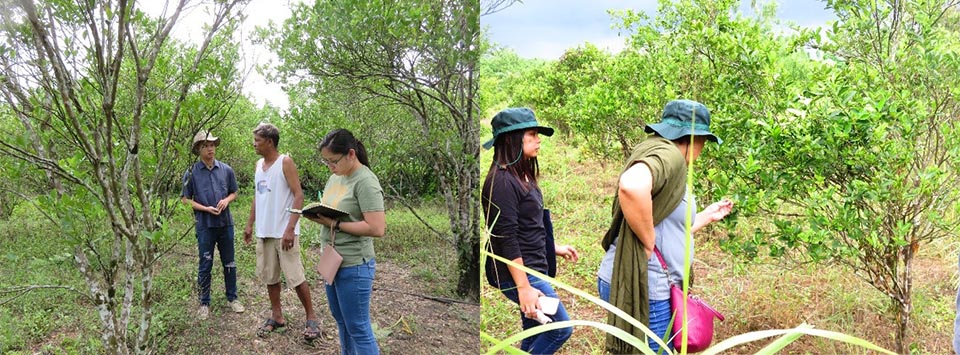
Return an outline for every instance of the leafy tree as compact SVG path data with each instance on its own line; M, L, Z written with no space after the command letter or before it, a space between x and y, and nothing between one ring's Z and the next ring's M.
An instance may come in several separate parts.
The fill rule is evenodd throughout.
M958 3L945 1L909 3L891 2L830 1L840 20L825 37L811 43L825 54L825 63L817 68L824 76L799 95L791 98L784 113L764 118L756 130L773 143L758 147L764 168L754 172L780 205L781 214L775 221L774 238L753 238L752 242L768 246L775 256L796 248L805 251L796 257L816 261L827 260L850 266L855 275L890 297L895 313L897 351L909 354L909 326L912 309L912 269L917 250L927 243L957 233L959 162L958 150L960 106L956 86L960 66L956 20L944 15ZM799 218L783 215L793 213Z
M478 201L479 171L478 166L479 138L475 99L477 88L475 67L479 54L479 6L477 0L435 0L413 1L380 0L376 1L319 1L312 5L299 4L293 8L293 16L269 37L269 43L283 61L278 70L285 78L315 83L318 88L347 90L364 99L373 99L402 108L404 123L418 127L421 150L428 154L439 183L439 189L447 207L451 230L455 238L460 272L457 292L472 299L479 299L479 205Z
M22 175L45 178L49 193L31 199L73 248L74 259L85 281L85 295L98 311L104 352L111 354L151 353L156 343L153 329L154 271L170 240L177 234L167 222L180 203L163 193L179 190L180 173L191 157L186 143L200 127L217 126L228 114L239 93L235 70L236 46L230 37L235 25L238 0L210 4L211 18L200 46L179 44L168 37L188 3L179 1L166 18L151 19L128 1L21 1L0 6L0 90L3 112L12 114L17 124L1 124L0 155Z
M496 111L500 108L511 106L521 105L524 103L516 102L523 95L521 90L525 90L531 85L527 82L533 78L528 74L545 66L547 61L539 59L528 59L519 57L514 51L508 48L494 48L486 51L478 64L479 80L480 80L479 103L482 112Z

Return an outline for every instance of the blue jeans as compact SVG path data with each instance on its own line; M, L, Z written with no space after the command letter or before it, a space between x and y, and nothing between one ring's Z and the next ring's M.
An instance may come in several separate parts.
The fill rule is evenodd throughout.
M362 264L348 267L341 267L335 276L333 285L326 285L326 293L330 311L337 323L341 350L341 354L347 355L360 354L364 355L373 354L379 354L379 348L372 328L369 309L376 264L374 258Z
M222 227L206 227L197 225L196 230L199 260L198 275L199 300L201 305L209 305L210 301L211 273L215 248L219 250L223 273L226 297L231 302L237 299L237 269L235 261L234 230L233 225Z
M650 300L649 305L650 319L648 327L654 334L659 334L662 340L667 333L672 314L669 300ZM598 292L602 300L609 302L610 296L610 284L602 279L598 278ZM653 339L648 339L648 346L655 352L660 351L660 346ZM667 337L668 341L665 341L671 350L673 350L673 344Z
M569 327L545 332L539 334L532 337L525 338L521 343L521 350L525 351L531 354L552 354L556 352L572 334L573 328ZM546 296L559 298L549 283L531 275L527 275L530 285L539 290ZM519 298L515 283L511 281L505 281L500 283L499 289L507 298L519 305ZM537 320L527 318L520 311L520 315L523 331L541 325ZM555 315L549 317L556 321L565 321L570 319L566 312L562 302L561 302Z
M957 292L956 305L956 316L954 324L954 329L953 344L954 350L957 355L960 355L960 288ZM960 264L960 259L958 259L958 264Z

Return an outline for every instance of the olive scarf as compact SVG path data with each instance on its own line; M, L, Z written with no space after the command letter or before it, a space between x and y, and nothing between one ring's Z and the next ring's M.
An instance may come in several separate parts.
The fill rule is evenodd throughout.
M627 224L619 204L618 198L615 194L612 206L613 221L602 241L603 250L608 250L613 241L617 241L612 273L610 295L610 303L647 325L649 324L649 303L647 279L647 258L642 245L636 235ZM658 224L668 216L680 203L685 192L685 184L687 168L683 155L673 142L656 136L651 136L636 147L620 175L636 163L644 163L650 168L653 178L653 186L651 192L654 225ZM607 323L617 327L641 339L646 339L645 334L639 329L612 313L608 313ZM639 352L635 348L608 333L606 337L606 349L616 354Z

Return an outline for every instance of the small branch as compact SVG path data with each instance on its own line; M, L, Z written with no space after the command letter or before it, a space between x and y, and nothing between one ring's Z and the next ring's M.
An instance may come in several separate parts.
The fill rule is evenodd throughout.
M447 236L431 226L431 225L422 218L417 213L411 205L407 203L405 199L401 197L394 187L390 185L387 185L393 193L393 197L403 205L425 226L439 237L442 239L446 239Z
M0 306L8 304L34 290L47 289L63 289L72 291L82 296L87 300L91 300L89 296L73 287L69 286L53 285L31 285L27 286L15 286L0 290L0 295L7 294L15 294L7 299L0 302Z
M422 298L439 302L447 304L456 303L479 306L479 303L476 303L453 299L441 297L418 294L402 291L390 289L374 287L373 290L378 291L385 291L399 293L403 294Z

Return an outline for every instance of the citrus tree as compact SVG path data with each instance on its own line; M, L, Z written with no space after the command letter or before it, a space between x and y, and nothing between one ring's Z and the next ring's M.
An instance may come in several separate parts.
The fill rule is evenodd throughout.
M759 168L751 171L768 195L763 208L772 212L773 228L736 238L739 243L733 250L755 250L754 246L767 246L772 255L788 255L809 261L830 261L848 266L854 274L890 298L895 315L897 351L909 353L909 328L912 305L913 263L919 248L936 239L956 234L958 203L958 157L960 106L956 85L960 66L955 2L943 1L917 2L884 2L830 1L840 19L825 37L812 40L810 46L823 52L824 60L814 69L821 78L785 101L788 107L780 113L758 118L755 133L767 140L767 144L755 146Z
M345 90L357 100L366 100L395 107L402 125L415 128L418 148L427 155L447 209L450 228L458 255L457 267L460 272L457 293L472 299L479 299L479 170L477 166L479 153L479 130L476 99L477 83L475 66L479 55L479 6L476 0L435 0L413 1L382 0L378 1L344 1L294 5L292 17L269 35L266 40L282 61L278 69L281 78L304 85L311 83L316 90Z
M174 231L169 220L180 204L168 195L179 192L181 173L192 159L187 142L199 128L216 126L228 115L239 91L235 62L237 47L230 37L236 23L239 1L220 1L209 5L210 15L201 44L178 43L169 36L189 3L180 0L162 18L151 18L129 1L5 1L0 9L0 111L4 116L1 123L0 158L27 182L36 181L39 186L3 186L36 205L72 251L73 259L86 284L82 289L67 285L52 285L81 293L96 309L105 354L152 353L156 344L153 317L155 288L154 276L158 263L173 239L190 231ZM35 285L17 289L23 292L47 287Z

